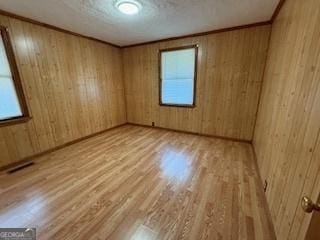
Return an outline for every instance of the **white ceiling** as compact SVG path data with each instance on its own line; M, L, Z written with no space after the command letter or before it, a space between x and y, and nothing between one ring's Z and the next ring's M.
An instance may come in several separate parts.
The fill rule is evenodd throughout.
M279 0L140 0L139 2L143 5L143 9L138 15L128 16L121 13L114 7L114 0L0 0L0 9L78 33L112 43L121 46L150 41L208 31L270 20Z

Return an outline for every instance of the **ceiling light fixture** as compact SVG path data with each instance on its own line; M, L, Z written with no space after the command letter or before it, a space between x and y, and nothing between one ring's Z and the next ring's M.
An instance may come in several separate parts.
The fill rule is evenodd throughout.
M121 1L117 1L115 7L121 12L128 15L134 15L136 14L141 10L142 6L140 3L134 0L119 0Z

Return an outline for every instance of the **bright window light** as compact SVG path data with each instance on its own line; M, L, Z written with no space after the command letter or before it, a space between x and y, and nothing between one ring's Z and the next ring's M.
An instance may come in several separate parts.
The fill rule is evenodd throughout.
M189 48L185 48L174 50L161 50L161 70L160 75L161 79L160 96L160 105L188 106L194 106L195 92L196 66L197 47L193 46Z
M125 0L123 1L118 1L116 4L116 6L120 12L121 12L128 15L133 15L138 13L141 9L141 4L139 2L131 0Z
M22 112L16 91L14 84L8 59L5 48L4 42L0 33L0 121L23 116Z

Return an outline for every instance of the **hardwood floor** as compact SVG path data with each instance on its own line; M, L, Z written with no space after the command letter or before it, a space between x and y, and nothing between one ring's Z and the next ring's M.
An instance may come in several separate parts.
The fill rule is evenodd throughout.
M37 159L34 165L9 175L3 172L0 177L0 227L37 227L37 239L189 239L275 239L271 224L268 216L259 178L256 171L251 145L242 143L164 130L125 125Z

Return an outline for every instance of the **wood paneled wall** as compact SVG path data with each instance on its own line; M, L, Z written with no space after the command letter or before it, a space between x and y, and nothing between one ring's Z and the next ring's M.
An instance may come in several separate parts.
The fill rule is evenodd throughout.
M194 37L128 48L123 49L123 62L128 122L146 125L151 125L154 121L156 126L173 129L199 133L248 140L252 140L259 96L268 45L270 30L270 25L261 26L198 37ZM159 49L184 46L194 44L199 44L198 71L196 103L196 108L183 108L159 106L159 87L158 54Z
M320 0L287 0L272 27L271 39L258 117L254 140L254 145L262 178L267 180L269 184L266 193L267 198L278 239L303 240L312 215L304 213L299 205L302 196L306 195L316 201L320 190L320 141L319 137L320 127L320 15Z
M12 41L21 78L32 120L24 124L9 126L0 128L0 166L8 165L29 156L51 149L69 142L126 122L123 81L122 83L122 69L120 49L94 41L60 32L36 25L0 15L0 24L8 27Z

